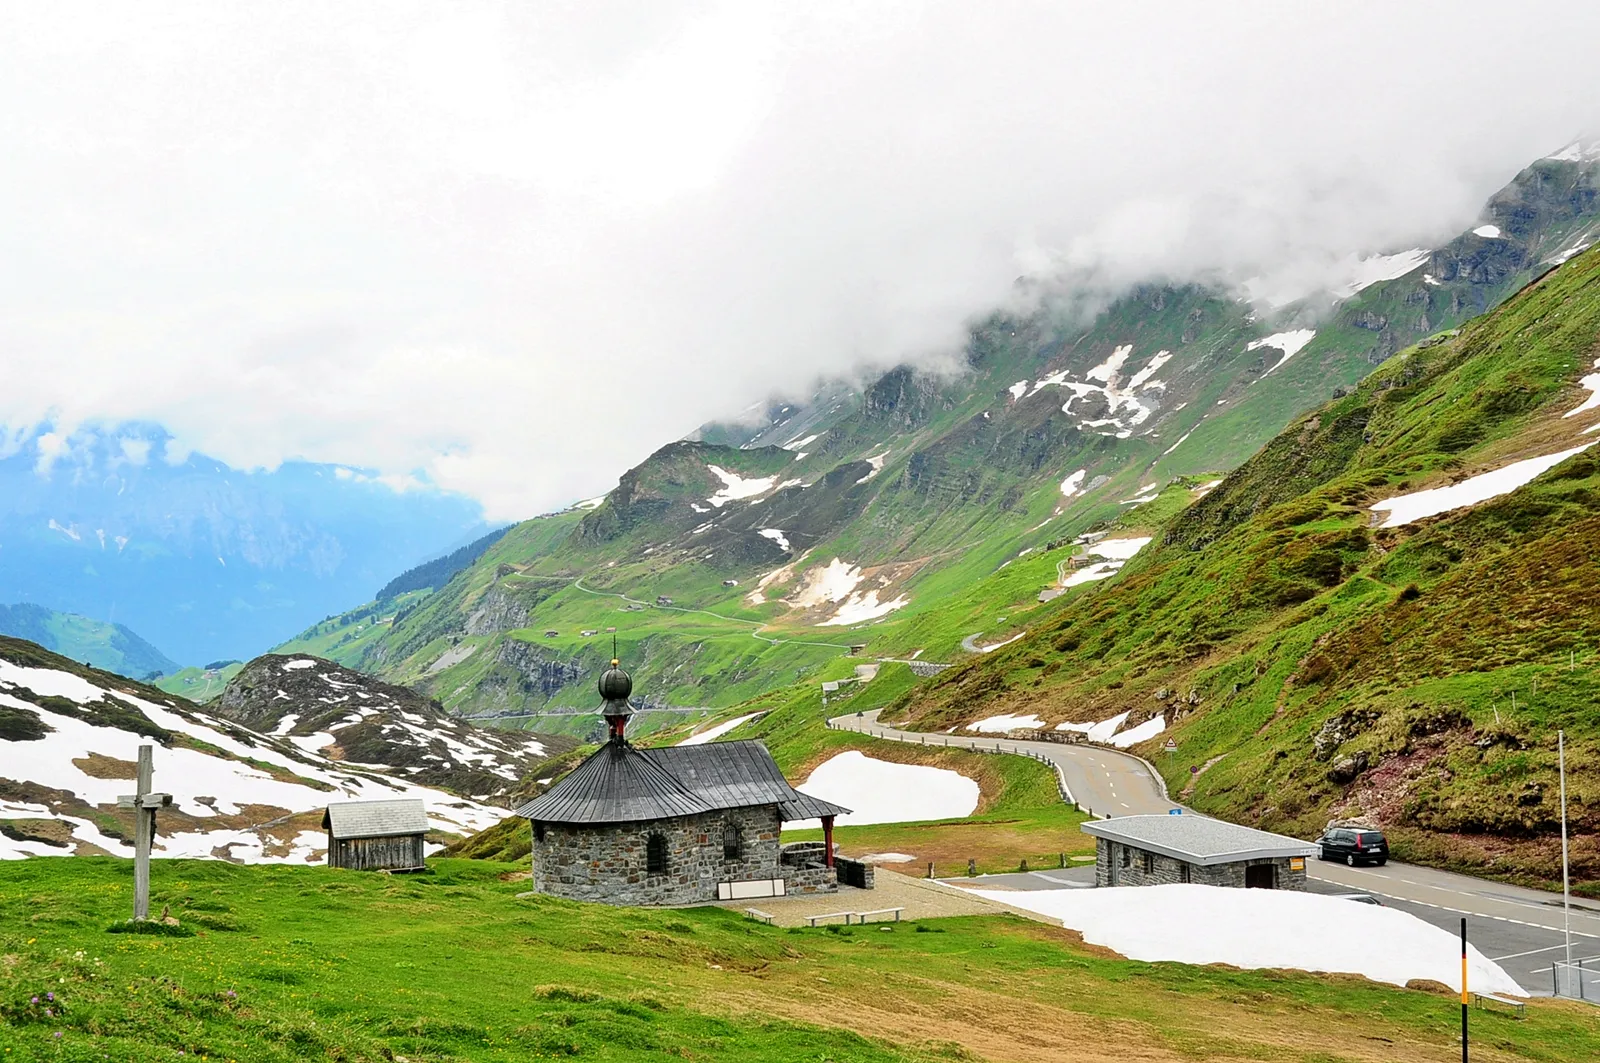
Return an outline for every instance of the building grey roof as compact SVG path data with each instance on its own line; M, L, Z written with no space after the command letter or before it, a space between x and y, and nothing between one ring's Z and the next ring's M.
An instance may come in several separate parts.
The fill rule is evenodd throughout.
M1095 837L1123 843L1199 865L1215 865L1243 860L1317 855L1318 846L1285 836L1242 826L1199 815L1139 815L1085 822L1081 827L1082 831Z
M515 815L534 821L576 824L597 824L657 820L697 814L712 810L710 806L642 752L623 742L609 741L552 788L515 810Z
M519 807L514 814L536 822L595 824L659 820L730 808L777 804L782 819L805 819L846 813L850 810L794 791L764 746L752 740L638 750L624 742L609 742L549 791Z
M783 820L794 820L846 814L851 810L794 790L762 743L750 739L696 745L653 748L642 751L714 808L743 807L777 803Z
M343 840L423 834L430 829L423 802L420 798L332 803L327 806L322 822L323 829L330 831L334 840Z

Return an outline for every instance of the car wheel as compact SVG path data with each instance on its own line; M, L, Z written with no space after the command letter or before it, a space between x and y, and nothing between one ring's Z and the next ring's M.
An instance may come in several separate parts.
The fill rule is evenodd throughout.
M1377 866L1381 867L1386 865L1387 857L1379 859L1375 862Z
M1353 867L1357 866L1357 862L1355 857L1352 853L1346 856L1346 862L1348 866Z

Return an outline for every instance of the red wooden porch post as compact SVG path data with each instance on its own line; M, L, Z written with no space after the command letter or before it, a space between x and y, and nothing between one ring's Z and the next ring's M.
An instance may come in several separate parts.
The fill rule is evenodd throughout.
M825 865L830 868L834 866L834 851L833 836L834 816L828 815L821 817L825 838Z

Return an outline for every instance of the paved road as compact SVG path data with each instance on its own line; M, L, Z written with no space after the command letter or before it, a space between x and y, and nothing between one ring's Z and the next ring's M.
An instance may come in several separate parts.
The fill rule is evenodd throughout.
M1550 993L1550 962L1564 955L1563 915L1560 896L1394 861L1383 867L1350 868L1340 864L1311 861L1308 867L1311 889L1324 893L1363 892L1379 895L1387 903L1455 933L1462 915L1469 917L1469 936L1484 954L1497 961L1530 992ZM1164 784L1140 758L1100 747L994 738L907 732L877 723L875 711L832 720L829 725L895 740L1031 756L1056 766L1067 798L1098 815L1164 814L1176 805L1166 797ZM1092 869L1082 867L983 878L982 882L1020 889L1054 889L1092 883ZM1600 958L1600 905L1582 900L1570 909L1574 958Z
M828 724L833 727L916 744L946 746L986 752L1004 752L1033 757L1055 766L1068 800L1076 802L1080 808L1102 816L1167 813L1172 806L1165 796L1163 783L1144 762L1133 756L1095 746L1016 740L1004 738L930 734L903 731L877 722L878 709L861 714L834 718Z

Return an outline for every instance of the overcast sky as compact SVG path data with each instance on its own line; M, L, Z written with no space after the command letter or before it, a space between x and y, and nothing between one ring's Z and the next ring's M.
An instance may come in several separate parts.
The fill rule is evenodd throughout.
M1019 275L1089 270L1110 286L1151 275L1316 278L1356 252L1430 245L1472 222L1484 198L1529 161L1600 125L1600 5L1593 3L1148 4L622 3L406 4L3 4L0 28L0 425L156 420L189 446L239 466L271 466L291 456L421 475L481 499L493 518L523 517L601 491L658 445L773 392L802 391L814 377L958 351L967 318L1007 300Z

